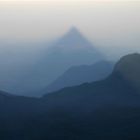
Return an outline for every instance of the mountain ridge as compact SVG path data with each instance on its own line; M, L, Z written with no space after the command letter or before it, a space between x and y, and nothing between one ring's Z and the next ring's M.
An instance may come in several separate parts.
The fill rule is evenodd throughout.
M92 102L96 102L96 99L97 97L98 99L97 101L100 101L102 105L103 104L106 103L108 104L109 102L113 104L115 103L126 104L131 104L131 103L128 102L132 100L130 99L133 99L132 104L136 104L138 103L138 99L135 97L138 97L139 99L140 94L137 93L140 93L136 91L135 87L132 86L129 81L122 76L119 72L116 72L116 68L115 66L114 70L110 76L105 79L101 81L89 83L87 83L77 86L65 88L61 90L55 92L48 95L46 94L44 97L48 100L52 100L52 99L56 102L60 103L61 102L68 102L68 101L74 104L75 105L77 104L75 99L78 99L77 102L82 102L80 101L82 97L87 98ZM116 66L124 60L124 58L130 60L129 58L134 58L132 57L136 54L132 54L121 58L121 59L116 65ZM135 68L131 66L131 61L130 62L130 67L132 67L131 71L132 70ZM135 74L139 75L139 71ZM140 61L138 61L137 60L138 66ZM138 58L140 58L140 54L139 53ZM136 60L134 59L132 60L134 61ZM137 67L136 63L135 66L136 67ZM87 104L89 103L88 101ZM100 105L99 103L98 105Z
M86 65L74 66L69 69L63 74L55 80L55 81L45 88L46 92L53 92L61 89L65 87L69 87L79 85L86 82L92 82L102 80L104 79L111 74L111 73L113 69L113 63L112 63L108 61L102 61L104 60L94 63L96 64L90 65Z
M44 88L46 86L47 86L55 80L61 75L69 68L77 65L92 64L98 61L99 60L103 59L103 55L85 38L87 37L83 37L80 32L74 29L72 29L65 34L46 50L35 64L30 70L30 71L21 82L18 86L16 90L16 92L19 90L20 95L33 96L41 96L40 93Z
M90 139L99 140L107 139L110 140L115 140L124 139L122 140L134 139L139 140L140 136L139 132L140 124L140 118L139 120L140 112L140 95L130 83L118 72L115 68L111 75L107 78L101 81L89 83L85 83L81 85L72 87L65 88L59 91L48 94L41 98L31 98L15 96L10 97L4 96L4 98L0 96L0 100L2 100L0 103L0 139L5 140L14 139L27 140L27 139L34 140L47 140L57 140L59 139L64 140L68 139L69 140L73 139L74 140L92 140ZM126 67L123 66L127 61L131 70L136 69L140 62L140 54L135 59L134 54L130 54L124 62L124 56L117 64L116 67L122 70ZM134 60L135 64L136 65L132 65ZM139 70L138 72L135 74L139 74Z

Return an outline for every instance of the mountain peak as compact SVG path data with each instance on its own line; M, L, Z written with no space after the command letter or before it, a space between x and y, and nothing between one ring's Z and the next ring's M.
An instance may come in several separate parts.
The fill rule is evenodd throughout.
M77 33L78 32L79 33L80 32L78 28L74 26L70 28L69 31L69 32L73 32Z
M91 58L90 59L91 62L92 60L92 64L94 59L94 62L97 57L99 60L103 58L102 54L96 50L96 49L92 43L75 27L71 27L73 28L70 28L68 32L65 33L58 41L55 45L54 47L56 47L55 50L60 51L62 53L73 53L70 55L73 55L77 53L77 55L83 55L83 57ZM76 56L78 59L80 58ZM82 58L83 60L86 58ZM92 57L93 59L93 60L91 59Z
M73 28L72 26L66 34L66 36L82 36L82 34L79 30L79 29L73 26Z
M87 48L85 49L90 48L94 49L93 48L93 44L81 33L79 29L74 26L72 27L68 30L69 31L65 33L62 37L59 42L61 45L59 46L63 46L67 47L65 46L70 46L72 48L79 48L77 47L82 48Z

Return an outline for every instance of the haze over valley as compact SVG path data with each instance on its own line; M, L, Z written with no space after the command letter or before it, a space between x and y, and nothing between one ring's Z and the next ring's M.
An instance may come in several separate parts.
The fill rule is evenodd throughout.
M140 1L114 0L0 0L0 140L140 140L140 27Z

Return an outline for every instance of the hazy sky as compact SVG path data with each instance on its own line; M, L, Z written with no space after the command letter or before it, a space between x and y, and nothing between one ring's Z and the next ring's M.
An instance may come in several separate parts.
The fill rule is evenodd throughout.
M46 40L52 39L59 36L68 30L72 25L77 27L94 42L98 44L98 43L102 44L106 43L116 45L128 45L140 46L140 0L0 0L0 39L20 40L24 41L35 40Z
M49 40L55 39L63 34L73 26L75 26L92 41L99 50L111 61L120 58L120 56L125 55L131 52L135 52L140 51L140 0L0 0L0 78L2 82L1 85L2 89L13 88L14 80L16 86L17 84L16 78L17 79L30 71L31 66L34 66L42 56L46 55L45 52L47 52L47 44Z

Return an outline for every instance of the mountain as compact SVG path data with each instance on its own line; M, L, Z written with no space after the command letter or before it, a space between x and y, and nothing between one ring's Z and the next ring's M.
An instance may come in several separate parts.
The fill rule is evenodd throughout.
M0 91L0 100L4 97L13 97L13 95L3 91Z
M41 99L47 101L47 112L49 117L49 121L48 125L49 129L48 137L54 139L78 139L82 140L86 139L91 140L93 139L98 140L108 139L109 140L115 139L116 140L121 139L125 140L132 139L140 140L140 136L138 131L140 122L140 110L139 112L140 106L140 93L138 89L130 83L136 83L139 79L139 72L138 68L140 63L140 54L132 54L124 57L120 59L120 60L116 65L114 69L112 74L107 78L101 81L89 83L85 83L81 85L72 87L65 88L56 92L49 94L47 94ZM43 117L39 122L44 123ZM38 125L35 125L35 129L37 132ZM129 78L131 73L133 78ZM38 132L43 135L42 131ZM43 128L47 128L44 124Z
M68 139L69 140L73 139L74 140L105 140L103 139L112 140L127 140L131 139L138 140L140 139L139 128L140 130L140 93L135 86L131 83L131 79L126 77L132 72L132 81L135 82L139 79L139 71L135 69L139 68L140 58L140 54L132 54L124 57L116 64L112 74L104 80L96 82L89 83L85 83L81 85L62 89L62 90L50 94L46 94L43 98L31 98L15 96L0 96L0 125L0 139L4 140L8 140L10 139L14 140L18 139L23 140L39 140L37 139L46 140L57 140L59 139L64 140ZM126 70L126 65L129 70L127 74L122 72Z
M44 92L53 92L61 89L65 87L69 87L82 84L82 83L91 82L102 80L106 78L106 77L110 75L113 69L113 63L106 61L99 61L94 64L90 65L86 65L76 66L72 67L69 69L63 74L52 83L46 88L45 88Z
M32 67L29 72L25 75L21 82L17 84L16 93L18 90L20 95L33 96L41 96L40 91L42 90L51 83L55 80L61 75L68 69L73 66L80 65L85 65L92 64L100 60L104 59L103 55L99 52L96 49L90 42L78 29L74 28L72 28L65 34L52 45L45 51L41 54L42 56Z
M131 104L137 104L137 96L139 97L140 94L137 93L139 93L138 86L135 88L134 82L137 86L138 81L140 80L139 73L140 54L132 54L124 57L117 63L114 69L112 74L107 78L101 81L89 83L85 83L81 85L72 87L65 88L52 94L49 94L44 97L48 100L50 99L51 101L54 100L56 106L60 106L56 103L66 106L66 102L69 106L70 103L73 106L81 106L92 105L91 107L95 106L96 103L96 107L105 104ZM129 102L132 101L134 102Z
M128 55L122 58L116 65L114 73L119 73L122 77L128 81L131 86L132 86L137 90L138 90L139 93L140 91L140 73L139 75L140 69L140 55L137 53L136 53L132 55Z
M52 51L59 51L63 53L67 52L71 53L70 52L80 51L79 53L79 55L81 51L85 51L89 53L91 52L89 51L94 51L94 53L96 56L96 57L94 56L94 58L99 57L97 58L101 57L101 55L95 48L91 42L75 27L72 27L68 32L61 37L51 49L53 48L57 49Z

